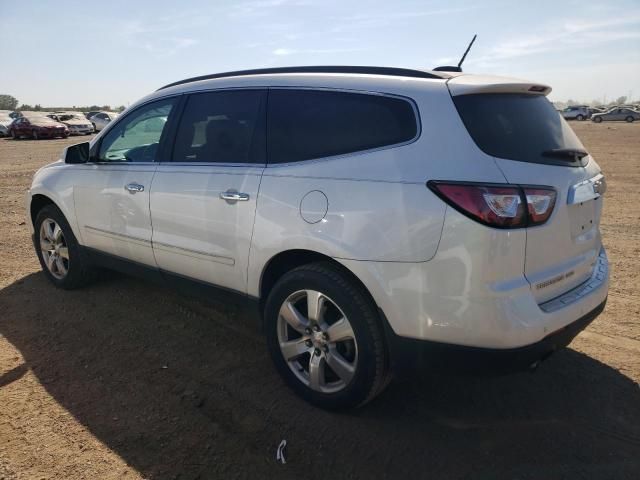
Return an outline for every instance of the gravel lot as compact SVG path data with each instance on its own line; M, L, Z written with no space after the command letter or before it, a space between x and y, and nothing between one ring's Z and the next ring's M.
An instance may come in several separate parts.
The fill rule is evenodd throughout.
M261 335L234 304L204 304L178 295L162 287L114 274L87 289L69 292L55 290L41 274L25 225L23 197L35 169L56 159L63 147L81 139L39 141L0 139L0 479L25 478L168 478L421 478L546 479L563 478L640 479L640 188L640 124L575 123L571 124L603 168L609 182L602 228L612 267L610 298L605 312L565 350L553 356L535 373L496 378L467 378L423 375L410 381L394 382L376 401L356 412L337 414L314 409L286 390L271 365ZM276 447L283 438L289 442L287 465L275 464Z

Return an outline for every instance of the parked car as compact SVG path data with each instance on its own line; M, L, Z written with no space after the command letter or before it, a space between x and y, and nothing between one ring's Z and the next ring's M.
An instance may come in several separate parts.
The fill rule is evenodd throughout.
M591 113L589 107L585 106L571 106L564 109L561 113L563 117L568 120L575 120L582 121L590 117Z
M14 120L10 127L10 134L15 139L26 137L37 140L39 139L61 137L66 139L69 135L69 130L67 126L44 115L23 115L23 116Z
M78 112L64 112L62 113L58 113L47 115L51 118L67 126L71 135L88 135L94 133L94 128L92 123L86 119L82 113Z
M592 117L592 121L599 123L603 121L621 121L632 122L636 120L640 120L640 112L633 110L629 108L621 108L615 107L606 112L594 114Z
M84 114L87 119L91 119L92 116L98 113L100 113L100 111L89 111Z
M9 135L9 127L13 120L7 113L0 113L0 137L10 136Z
M90 117L90 119L96 132L100 131L106 127L110 122L117 118L118 114L111 112L100 112Z
M604 309L608 289L608 264L599 229L605 181L600 168L546 97L549 86L491 76L377 67L289 67L220 74L173 83L143 98L89 142L66 148L61 161L44 167L34 175L26 206L37 255L47 278L58 288L73 289L90 282L98 266L137 272L193 292L222 295L225 300L240 299L258 311L272 361L287 384L306 400L325 408L353 407L368 402L385 388L392 374L407 368L509 371L532 368L556 350L566 345Z

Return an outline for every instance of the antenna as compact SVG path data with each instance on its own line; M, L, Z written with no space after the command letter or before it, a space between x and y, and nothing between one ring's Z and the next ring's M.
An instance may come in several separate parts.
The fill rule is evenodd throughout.
M460 61L457 66L460 68L472 46L475 41L477 37L477 33L476 35L475 33L472 39L464 53Z
M477 37L475 33L472 39L465 51L457 66L440 66L433 69L433 71L458 72L462 72L461 66Z

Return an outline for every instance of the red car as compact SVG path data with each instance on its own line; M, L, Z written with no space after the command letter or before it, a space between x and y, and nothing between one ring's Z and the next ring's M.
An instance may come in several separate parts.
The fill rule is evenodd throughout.
M61 137L66 139L69 135L69 130L67 126L43 115L44 116L24 116L17 119L10 125L10 135L15 139L26 137L36 139Z

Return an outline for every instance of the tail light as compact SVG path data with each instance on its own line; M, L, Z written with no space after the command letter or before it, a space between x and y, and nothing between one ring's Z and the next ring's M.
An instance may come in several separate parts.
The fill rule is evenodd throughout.
M547 187L523 187L524 192L527 203L529 220L529 225L538 225L546 222L552 213L555 203L556 197L556 193L554 189Z
M555 205L556 193L554 189L549 187L534 187L514 185L467 183L457 182L428 181L427 186L443 200L457 210L472 219L486 225L496 228L520 228L541 224L547 221L551 214Z

